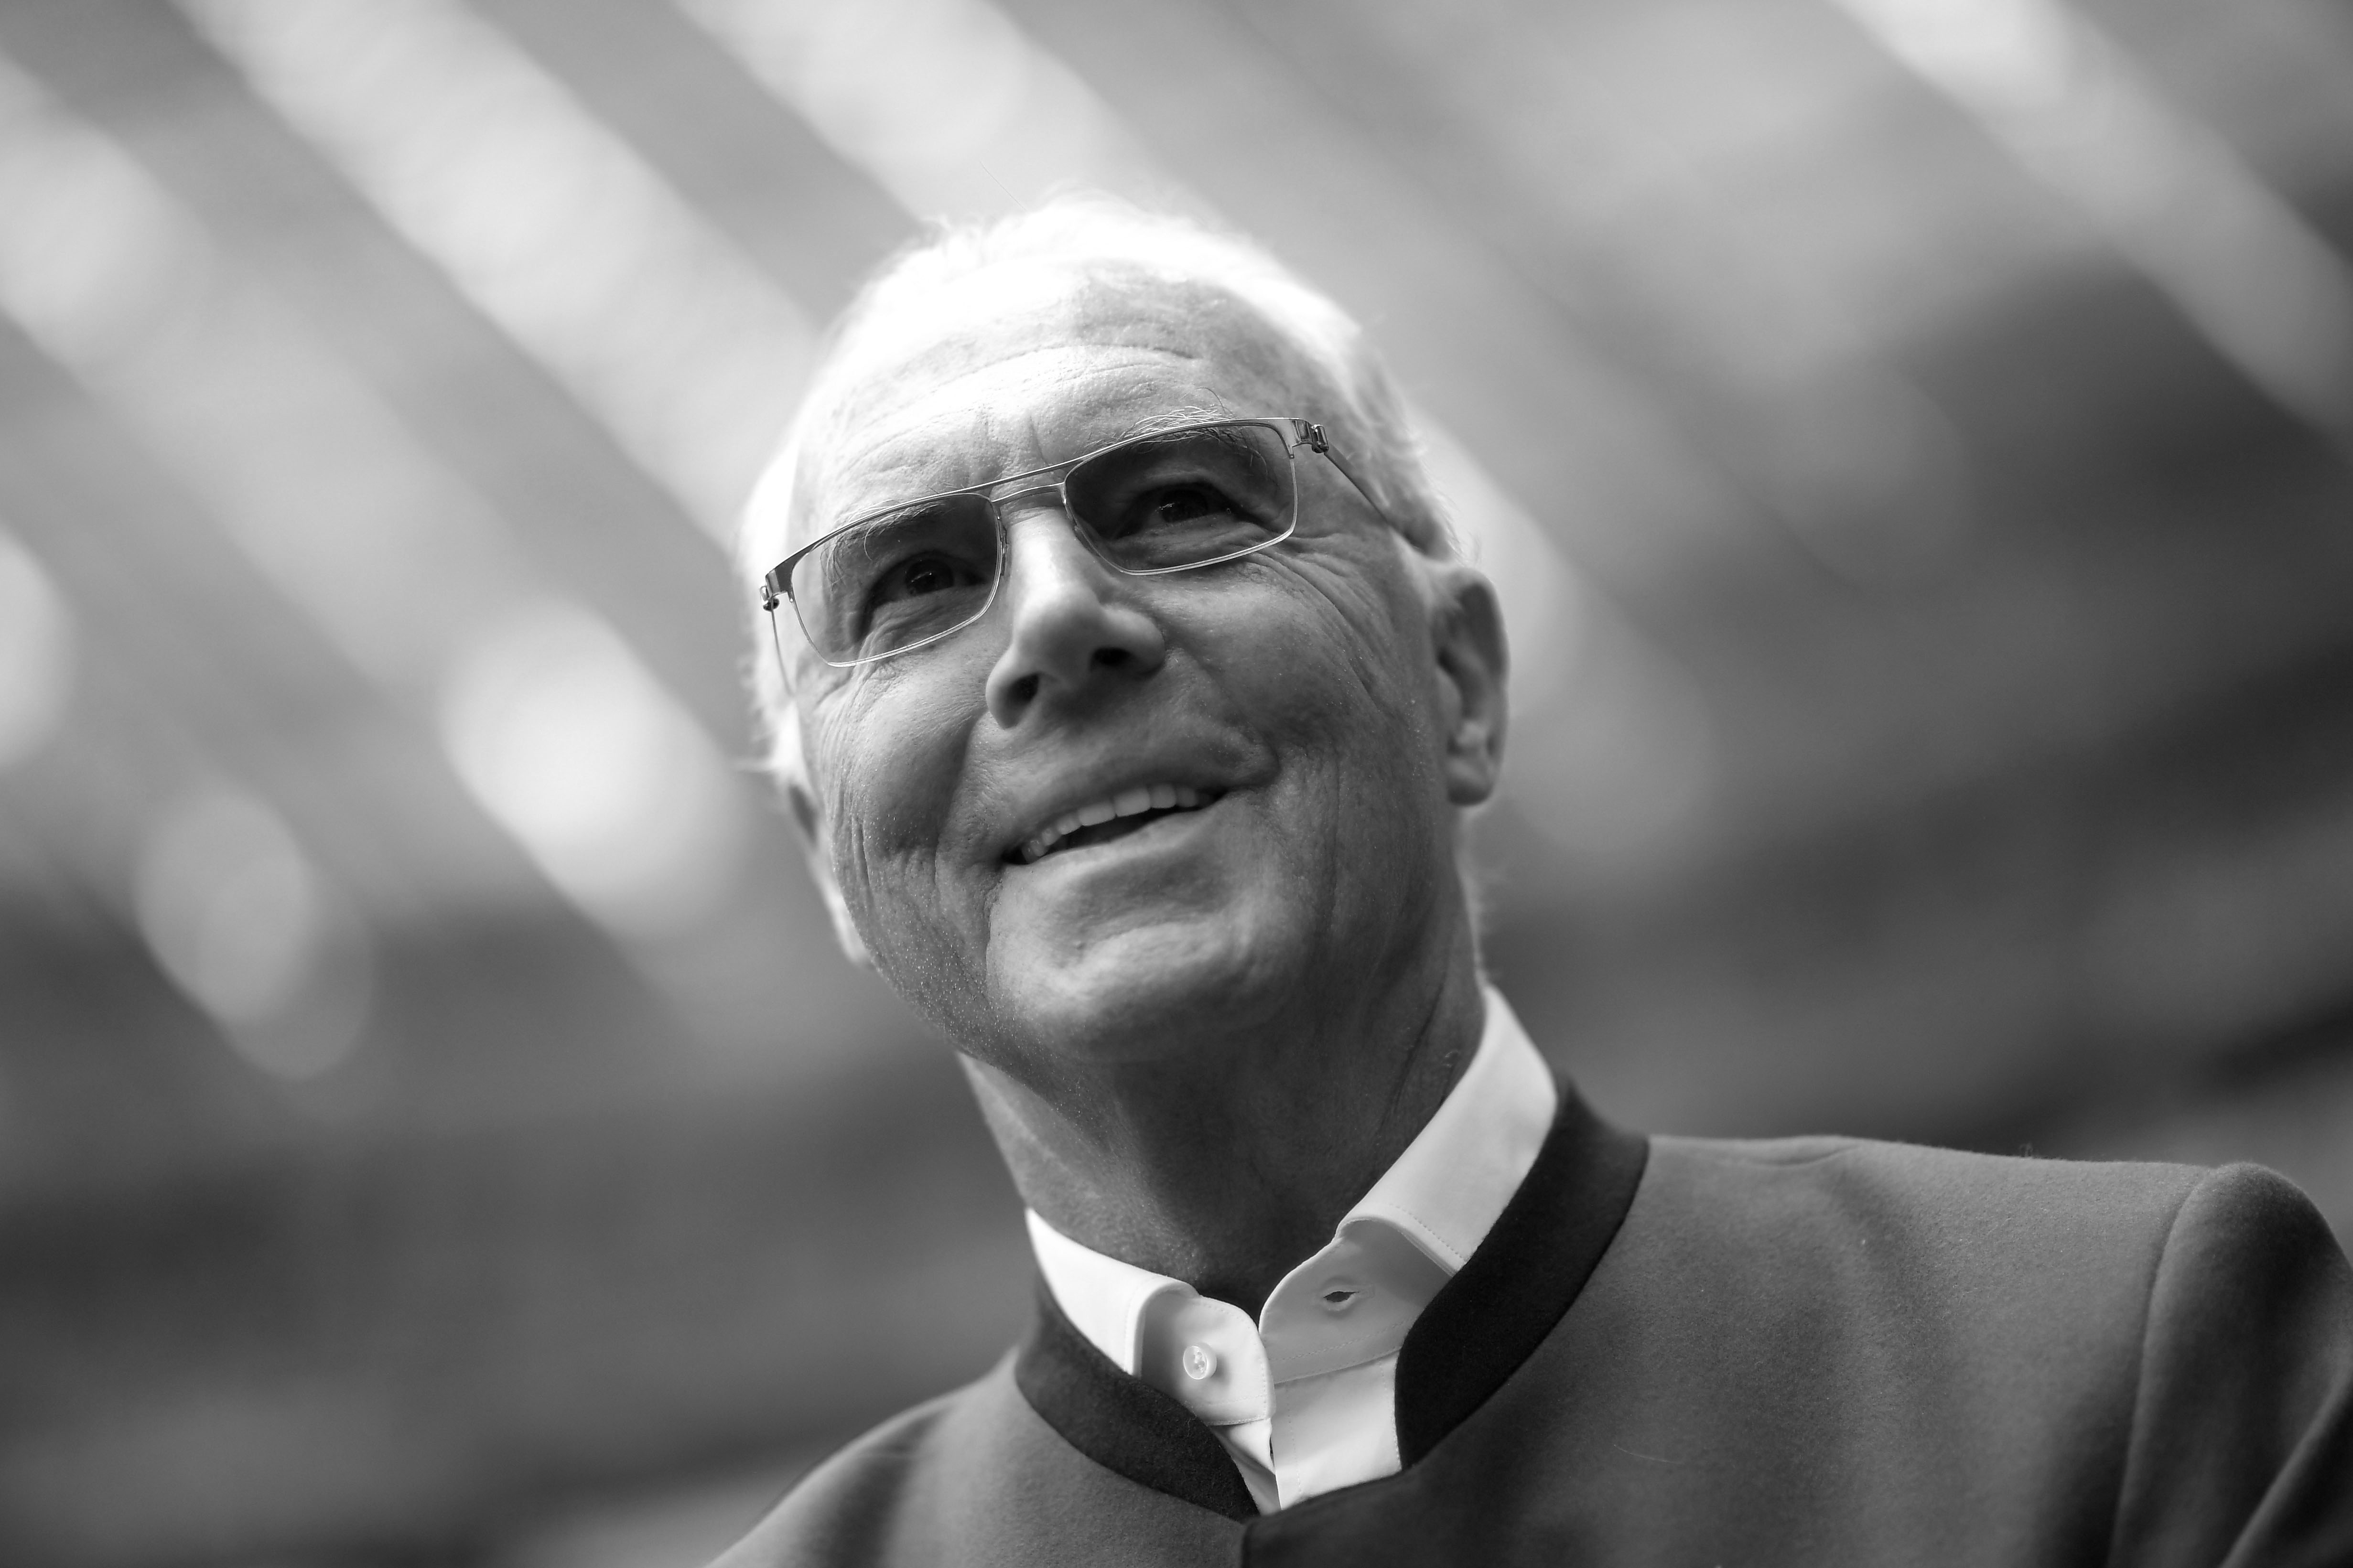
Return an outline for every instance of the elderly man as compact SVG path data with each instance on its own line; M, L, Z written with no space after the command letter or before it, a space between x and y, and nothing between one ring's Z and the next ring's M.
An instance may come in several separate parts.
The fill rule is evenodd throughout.
M2322 1223L2297 1192L2268 1173L2000 1160L1842 1139L1738 1143L1635 1136L1602 1122L1549 1068L1482 973L1457 855L1461 816L1494 790L1505 729L1505 641L1491 586L1453 553L1390 384L1340 310L1242 242L1100 202L1067 201L903 255L853 305L745 527L766 607L761 681L778 773L843 942L952 1040L1025 1203L1041 1283L1034 1330L982 1380L897 1418L819 1466L724 1562L732 1568L792 1563L2353 1563L2353 1280Z

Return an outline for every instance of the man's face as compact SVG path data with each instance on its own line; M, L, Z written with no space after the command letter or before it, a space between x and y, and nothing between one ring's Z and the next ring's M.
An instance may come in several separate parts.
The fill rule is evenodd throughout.
M987 616L943 642L877 664L836 670L790 642L817 848L883 976L975 1055L1029 1077L1060 1058L1144 1059L1318 1008L1377 989L1381 970L1418 946L1452 888L1452 811L1443 758L1451 700L1435 658L1421 567L1363 498L1323 458L1301 452L1296 534L1256 556L1163 577L1124 577L1092 555L1047 494L1008 511L1006 578ZM793 542L874 506L1063 461L1173 416L1328 416L1331 402L1303 356L1230 296L1202 287L1035 268L975 279L949 299L922 342L869 369L806 447ZM1027 859L1041 832L1110 806L1123 813Z

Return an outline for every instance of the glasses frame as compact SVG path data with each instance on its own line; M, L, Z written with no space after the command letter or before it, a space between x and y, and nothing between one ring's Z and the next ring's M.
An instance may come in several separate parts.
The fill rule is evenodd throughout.
M1197 570L1237 560L1278 545L1294 534L1299 516L1298 454L1302 447L1324 456L1378 513L1378 504L1330 447L1322 424L1299 416L1270 416L1198 421L1132 435L1070 458L976 485L928 493L867 510L840 523L786 556L760 579L760 603L768 616L780 664L784 658L775 621L780 602L794 602L794 619L810 650L832 668L851 668L909 654L950 637L984 618L1002 589L1011 555L1005 510L1008 504L1050 492L1072 531L1097 560L1124 576L1148 577ZM1290 512L1280 533L1217 557L1172 566L1130 568L1110 559L1098 545L1092 530L1074 514L1067 491L1068 476L1084 463L1137 443L1197 432L1251 426L1272 430L1282 441L1294 475ZM934 501L966 495L980 496L998 535L997 571L987 596L967 620L886 652L844 660L827 658L809 632L792 593L791 575L801 560L843 535L878 519ZM1005 487L1054 474L1054 480L1008 491Z

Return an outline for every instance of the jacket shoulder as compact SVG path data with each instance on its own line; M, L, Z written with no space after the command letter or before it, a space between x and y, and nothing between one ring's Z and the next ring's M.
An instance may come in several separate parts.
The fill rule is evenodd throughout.
M994 1426L992 1408L1012 1391L1008 1359L982 1378L895 1415L836 1451L801 1479L752 1531L710 1566L715 1568L798 1568L805 1564L883 1563L923 1558L907 1548L935 1533L938 1492L944 1474L974 1463L973 1436Z
M1926 1243L1992 1252L2099 1238L2106 1246L2152 1259L2192 1194L2219 1182L2251 1202L2278 1201L2274 1187L2299 1204L2302 1196L2282 1179L2250 1165L2221 1172L2181 1164L2011 1157L1856 1138L1820 1137L1751 1141L1657 1137L1652 1140L1652 1173L1662 1186L1702 1194L1728 1219L1771 1220L1804 1227L1906 1233Z
M2190 1166L2009 1158L1849 1138L1736 1142L1658 1137L1619 1246L1620 1267L1646 1289L1704 1289L1705 1310L1803 1337L1823 1331L1909 1345L1921 1356L1986 1379L1988 1398L2029 1397L2036 1366L2066 1368L2065 1378L2097 1377L2101 1402L2127 1401L2147 1310L2179 1216L2216 1173Z
M1659 1137L1623 1227L1562 1330L1563 1367L1576 1377L1580 1419L1609 1436L1580 1448L1577 1460L1631 1496L1651 1488L1662 1516L1702 1500L1666 1490L1683 1471L1779 1477L1765 1492L1704 1501L1743 1540L1784 1531L1795 1562L1841 1556L1796 1548L1832 1515L1855 1531L1846 1560L1894 1562L1918 1555L1904 1541L1971 1541L1986 1562L2353 1562L2353 1287L2328 1229L2293 1184L2263 1169L2018 1159L1836 1138L1745 1142Z
M2179 1209L2153 1286L2146 1324L2126 1477L2116 1517L2116 1560L2157 1565L2228 1562L2353 1562L2353 1272L2319 1213L2293 1184L2261 1167L2236 1164L2206 1174Z

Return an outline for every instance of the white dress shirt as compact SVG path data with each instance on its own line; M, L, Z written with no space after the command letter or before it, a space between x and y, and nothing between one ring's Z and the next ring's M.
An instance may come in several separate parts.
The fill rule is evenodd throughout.
M1109 1258L1065 1237L1031 1211L1027 1223L1042 1274L1069 1321L1114 1363L1182 1402L1224 1441L1262 1512L1399 1469L1395 1414L1396 1363L1405 1336L1429 1301L1476 1248L1531 1167L1554 1118L1557 1096L1550 1072L1500 994L1487 988L1482 1034L1472 1061L1424 1129L1338 1226L1333 1240L1278 1282L1255 1324L1239 1307L1198 1295L1188 1284Z

